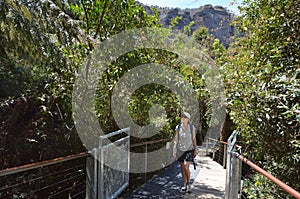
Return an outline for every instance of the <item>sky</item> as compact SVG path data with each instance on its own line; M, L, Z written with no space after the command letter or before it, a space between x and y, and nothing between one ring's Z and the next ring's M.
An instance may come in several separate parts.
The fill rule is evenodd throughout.
M233 12L237 14L238 12L237 5L242 1L240 0L136 0L147 5L156 5L162 7L166 7L175 8L177 7L182 9L187 8L198 8L201 6L208 4L210 4L214 6L218 6L226 7L228 10Z

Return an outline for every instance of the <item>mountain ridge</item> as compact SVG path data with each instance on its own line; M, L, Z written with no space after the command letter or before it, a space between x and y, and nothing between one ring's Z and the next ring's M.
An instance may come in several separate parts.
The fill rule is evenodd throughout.
M198 8L184 8L186 9L164 7L154 6L150 6L137 2L139 4L143 7L148 14L154 15L153 8L158 11L159 18L161 23L165 28L170 26L172 19L177 16L182 18L174 28L183 31L185 26L189 26L190 22L194 21L194 23L191 27L191 34L201 26L207 27L209 33L213 35L215 38L219 39L222 44L227 48L232 41L230 37L234 36L234 32L235 30L231 23L235 15L227 10L227 9L221 6L213 6L209 4L207 5L201 6Z

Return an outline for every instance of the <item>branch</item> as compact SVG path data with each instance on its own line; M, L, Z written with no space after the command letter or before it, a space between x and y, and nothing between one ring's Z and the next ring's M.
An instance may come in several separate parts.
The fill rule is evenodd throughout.
M89 33L89 21L88 12L83 0L81 2L84 10L86 23L86 31L88 35Z
M98 25L93 39L97 39L96 38L100 30L101 25L103 21L104 17L107 7L108 0L106 0L104 4L103 11L100 18L99 19Z

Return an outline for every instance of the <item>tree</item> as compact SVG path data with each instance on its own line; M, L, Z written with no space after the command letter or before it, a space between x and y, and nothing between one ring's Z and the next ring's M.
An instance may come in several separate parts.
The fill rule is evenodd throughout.
M214 36L210 34L209 33L207 28L203 26L201 26L196 30L194 31L192 36L194 40L206 49L208 54L212 57L213 44L214 40Z
M226 55L227 51L225 47L224 48L224 44L223 46L218 39L214 39L214 41L212 45L212 50L211 55L212 53L212 58L218 61L219 63L217 64L223 65L226 61Z
M229 99L229 104L230 114L242 137L244 148L249 156L274 175L299 191L299 170L300 155L299 130L300 125L299 114L300 110L299 101L299 72L300 48L299 43L300 35L298 30L300 25L299 18L300 3L287 0L280 1L276 0L267 1L263 0L244 1L244 5L241 9L241 15L236 23L240 31L244 36L237 39L235 43L230 47L228 57L228 63L225 68L225 80L227 84L227 91ZM282 198L289 197L276 188L274 188ZM275 185L270 184L264 188L269 189ZM261 195L255 197L264 197L264 191L261 191Z
M3 124L1 128L1 144L4 156L0 158L3 162L2 167L8 167L51 158L77 152L84 150L73 125L71 99L74 80L74 73L84 61L96 42L101 41L121 31L132 28L155 25L158 21L157 16L149 16L140 6L136 6L134 0L122 1L114 1L110 0L102 1L64 1L68 4L58 1L26 1L20 0L14 1L6 0L0 2L1 13L0 18L0 34L1 38L0 55L1 111L1 120Z

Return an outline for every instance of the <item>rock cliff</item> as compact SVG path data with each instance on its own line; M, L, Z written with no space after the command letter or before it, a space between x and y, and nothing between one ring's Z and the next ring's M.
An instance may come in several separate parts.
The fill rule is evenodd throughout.
M224 7L220 6L205 5L198 8L189 9L189 8L185 9L175 8L169 8L165 7L163 8L155 6L158 11L160 20L164 27L167 27L171 25L171 20L177 16L182 18L178 23L175 28L183 31L184 27L185 26L189 25L191 21L194 21L194 25L190 27L192 32L199 28L199 26L204 26L208 29L209 33L213 35L221 41L226 48L230 44L231 38L234 34L234 27L230 24L235 14L230 13ZM148 7L150 6L143 5L147 13L152 14L154 12L150 9L154 6Z

